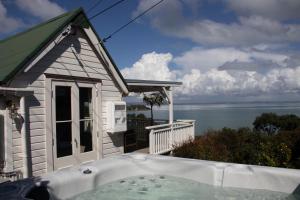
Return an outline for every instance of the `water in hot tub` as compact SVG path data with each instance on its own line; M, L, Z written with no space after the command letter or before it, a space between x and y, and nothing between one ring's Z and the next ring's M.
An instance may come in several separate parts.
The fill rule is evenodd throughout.
M132 177L105 184L94 190L86 192L72 198L72 200L284 200L295 200L300 198L294 195L284 193L261 190L255 190L231 188L225 188L213 186L185 179L162 175L157 175L153 176L140 176Z

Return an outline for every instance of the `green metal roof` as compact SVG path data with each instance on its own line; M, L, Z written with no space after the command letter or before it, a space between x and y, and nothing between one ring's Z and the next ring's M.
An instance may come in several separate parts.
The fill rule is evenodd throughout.
M0 83L2 84L6 82L10 79L38 52L60 31L67 25L75 20L80 20L82 25L82 19L86 19L82 9L80 8L69 12L68 12L52 19L36 26L26 31L0 41ZM84 18L79 15L81 14Z

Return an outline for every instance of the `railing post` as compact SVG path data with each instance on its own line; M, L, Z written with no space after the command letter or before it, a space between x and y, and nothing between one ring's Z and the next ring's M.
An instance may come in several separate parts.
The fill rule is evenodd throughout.
M172 148L174 144L173 145L174 138L173 140L174 136L174 125L172 122L171 127L171 129L169 138L170 142L169 143L169 147L167 148L171 149L172 149Z
M192 134L191 132L192 136L192 139L196 138L195 137L195 121L196 120L192 121L192 126L193 124L192 129Z
M173 122L173 98L172 87L170 87L168 91L169 95L168 93L169 97L169 123L172 124Z
M155 131L152 129L151 130L149 134L149 144L150 142L149 147L149 153L152 154L154 153L154 146L155 146L153 138L154 136L153 132Z

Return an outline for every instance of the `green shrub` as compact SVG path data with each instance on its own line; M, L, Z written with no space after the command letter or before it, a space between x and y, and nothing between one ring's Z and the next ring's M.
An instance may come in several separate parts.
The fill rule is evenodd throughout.
M196 137L193 141L191 140L179 146L176 146L173 152L175 156L189 158L218 161L240 163L245 164L262 165L276 167L286 167L299 168L300 148L300 134L298 130L283 132L278 133L280 134L269 136L270 135L261 134L257 131L253 131L248 128L243 128L236 130L235 129L223 128L222 130L216 131L212 130L201 136Z
M284 143L279 143L279 144L271 142L272 141L268 141L260 144L260 150L258 153L257 161L250 164L265 165L263 166L282 167L288 167L291 160L291 149Z
M221 130L211 130L202 136L198 136L195 140L191 140L179 146L175 146L174 153L175 156L208 160L220 161L246 164L261 165L277 167L287 167L300 169L300 118L295 115L285 115L279 116L273 113L265 113L255 119L254 124L254 129L244 128L237 129L224 128ZM276 130L276 135L272 127L279 127ZM271 129L264 129L267 127ZM267 132L267 134L261 134Z
M224 161L228 160L228 152L225 145L220 143L216 140L217 135L211 134L209 134L200 139L192 140L191 140L183 144L178 148L174 148L174 154L179 157L181 157L199 159L209 160Z

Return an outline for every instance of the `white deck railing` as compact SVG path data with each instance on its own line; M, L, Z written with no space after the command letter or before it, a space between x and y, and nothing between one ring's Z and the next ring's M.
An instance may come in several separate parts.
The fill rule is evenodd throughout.
M149 139L149 153L152 154L162 154L171 151L174 147L175 145L179 145L184 142L190 139L193 139L195 134L195 120L177 120L177 121L171 124L166 124L146 127L147 130L150 130Z

